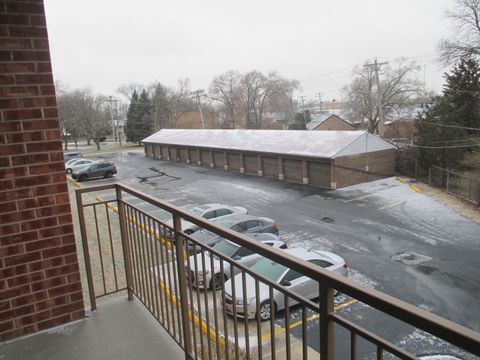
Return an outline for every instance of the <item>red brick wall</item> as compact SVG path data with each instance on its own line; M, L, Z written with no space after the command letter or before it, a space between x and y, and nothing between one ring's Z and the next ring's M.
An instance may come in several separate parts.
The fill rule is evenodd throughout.
M64 167L60 128L51 68L48 40L43 1L0 1L0 341L34 332L84 317L84 308L68 192Z
M392 176L395 170L395 164L396 150L392 149L393 150L387 150L368 153L368 173L365 169L367 159L365 154L353 155L336 158L332 167L332 182L336 182L336 188L340 188L378 179L385 177Z

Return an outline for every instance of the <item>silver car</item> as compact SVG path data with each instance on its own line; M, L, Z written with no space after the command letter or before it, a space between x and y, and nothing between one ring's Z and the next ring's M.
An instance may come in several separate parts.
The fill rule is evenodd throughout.
M259 295L258 299L256 298L255 285L255 279L251 276L247 274L245 278L246 284L246 304L247 314L244 313L244 301L243 286L241 274L235 275L235 299L232 298L232 278L225 283L225 302L224 307L227 312L233 315L235 312L238 317L254 318L258 317L262 322L270 319L271 315L269 286L261 281L259 284ZM319 296L318 282L315 281L295 271L264 257L254 264L251 268L251 270L303 297L309 299L313 299ZM348 266L344 259L337 255L329 252L308 250L301 248L285 249L285 253L289 256L297 257L344 276L348 276ZM273 299L274 307L273 311L282 310L285 306L283 293L273 289ZM256 301L260 301L260 309L258 315L256 309ZM291 306L297 304L291 297L288 304ZM236 306L235 311L233 306L234 302Z
M235 214L246 214L248 213L247 209L242 207L236 206L231 206L219 203L210 203L196 206L188 208L187 212L193 215L207 219L216 219L225 216ZM191 234L199 230L201 228L199 226L188 221L181 219L181 225L182 231L187 234ZM171 220L166 223L173 228L173 221Z
M189 261L189 267L186 267L186 272L191 284L199 288L208 288L217 290L221 288L222 284L222 277L225 282L232 276L232 270L229 262L223 261L223 274L221 271L220 259L215 255L206 252L205 257L205 267L203 267L202 254L198 254L190 256ZM232 242L226 239L222 239L213 246L212 248L226 257L230 258L243 265L249 267L256 263L262 256L246 248ZM276 235L268 233L246 234L250 237L272 247L284 249L287 248L286 244ZM235 266L233 272L235 274L241 270Z
M89 159L77 158L79 159L74 159L76 160L66 162L66 173L69 174L80 169L84 166L91 164L94 161Z

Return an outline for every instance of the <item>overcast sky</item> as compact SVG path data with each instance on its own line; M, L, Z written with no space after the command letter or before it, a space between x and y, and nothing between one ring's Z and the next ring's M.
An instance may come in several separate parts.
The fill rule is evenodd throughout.
M150 83L156 80L167 86L175 86L179 78L190 78L192 89L207 89L213 77L231 69L246 72L254 69L266 72L274 70L287 78L300 80L306 98L318 98L319 91L325 100L340 99L340 90L350 79L353 66L377 57L379 61L392 61L399 57L412 58L425 69L426 88L439 92L443 82L442 76L445 71L436 62L436 47L439 40L451 32L450 24L444 17L444 11L453 5L453 0L302 0L294 1L272 0L175 0L169 1L45 0L54 77L73 88L88 86L105 95L114 95L119 85L131 82ZM418 78L423 81L423 70L418 73Z

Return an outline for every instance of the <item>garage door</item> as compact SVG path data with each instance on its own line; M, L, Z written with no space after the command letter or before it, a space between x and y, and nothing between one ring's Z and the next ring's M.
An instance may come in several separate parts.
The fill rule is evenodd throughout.
M309 183L312 185L326 188L330 188L331 184L330 185L331 177L330 179L331 173L331 168L330 163L324 163L308 161L308 165L309 179Z
M278 165L277 158L269 157L262 157L263 163L263 172L264 176L278 179Z
M191 164L197 165L198 163L198 153L197 149L188 149L190 157Z
M284 159L284 164L285 180L288 181L301 183L303 182L302 169L302 161L300 160Z
M169 147L170 161L176 161L177 157L177 148L175 147Z
M180 148L179 150L179 154L180 160L181 162L186 163L187 157L187 149L185 148Z
M162 146L161 148L162 158L163 160L167 160L168 158L168 147L166 146Z
M239 154L232 153L228 153L227 155L229 168L229 171L240 171L240 158Z
M246 173L258 175L258 163L257 156L253 155L246 155L244 156L245 166L245 171Z
M154 158L156 159L160 159L161 155L161 146L156 144L153 145L154 149Z
M201 158L202 166L209 167L210 167L210 151L206 150L201 150L200 154L201 156Z
M224 161L225 163L224 156L224 152L220 152L217 151L213 152L214 166L215 168L224 169Z

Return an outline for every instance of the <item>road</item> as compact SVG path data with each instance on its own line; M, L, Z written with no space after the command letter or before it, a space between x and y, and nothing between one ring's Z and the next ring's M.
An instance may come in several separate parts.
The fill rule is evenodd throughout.
M391 178L334 191L251 176L146 158L142 152L133 151L115 154L105 154L100 157L115 161L119 171L115 178L87 181L81 185L88 186L117 181L179 206L212 202L220 202L247 207L250 213L270 217L280 224L281 237L290 247L299 246L331 251L342 256L349 264L352 279L480 332L480 251L478 245L480 238L480 226L458 215L424 195ZM382 316L364 305L355 303L341 311L371 330L382 328L382 335L398 344L407 344L417 353L429 350L416 341L423 336L405 325L382 321ZM312 332L308 345L318 351L317 320L311 320ZM449 348L430 338L431 348ZM301 336L301 327L292 331ZM292 317L299 316L293 308ZM159 210L148 208L153 213ZM281 315L278 324L282 324Z

